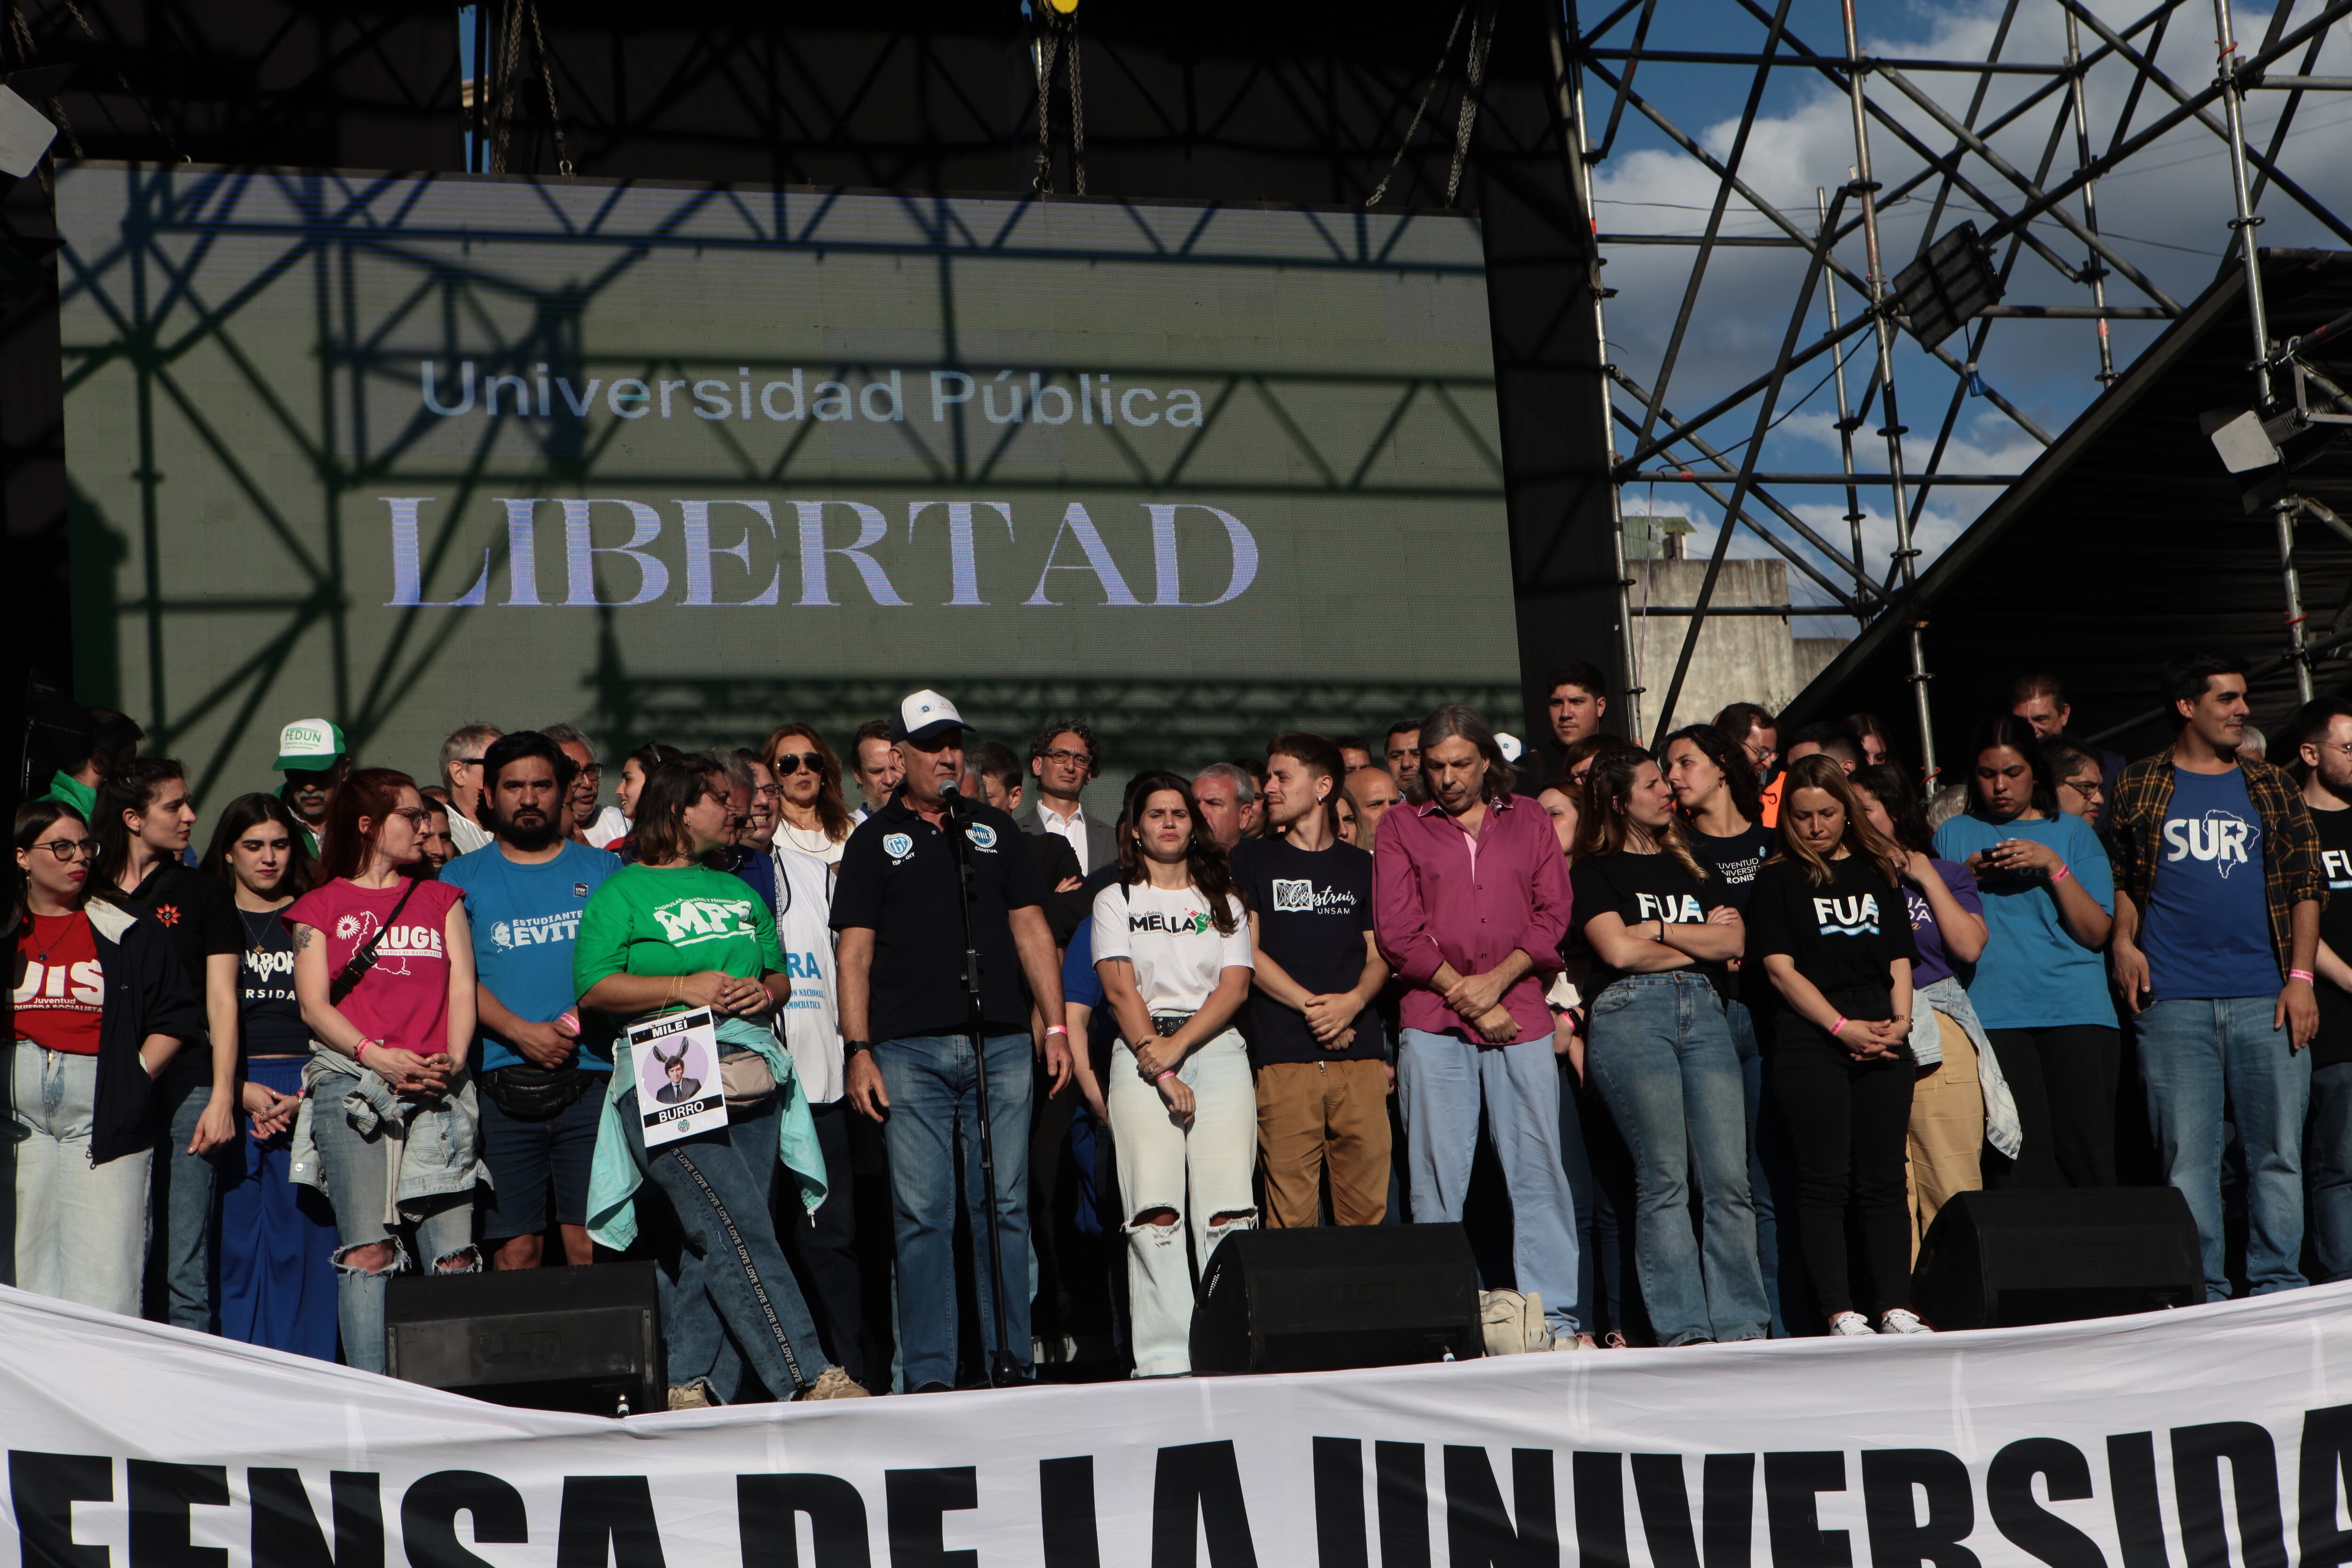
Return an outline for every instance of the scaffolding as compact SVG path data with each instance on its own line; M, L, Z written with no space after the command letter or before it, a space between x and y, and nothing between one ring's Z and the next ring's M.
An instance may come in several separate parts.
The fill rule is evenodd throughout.
M2352 423L2352 399L2269 335L2253 244L2265 196L2321 243L2352 246L2352 228L2322 196L2328 163L2297 173L2293 131L2308 100L2352 90L2352 78L2313 74L2352 0L2281 0L2251 49L2233 37L2229 0L2162 0L2120 23L2086 0L2008 0L1966 17L1992 24L1979 57L1866 53L1852 0L1839 0L1835 45L1818 48L1791 16L1795 0L1733 0L1710 11L1746 30L1705 50L1652 47L1662 12L1696 10L1689 0L1620 0L1589 23L1590 0L1567 0L1563 37L1565 107L1602 263L1687 252L1679 307L1652 363L1637 366L1603 333L1618 516L1630 488L1691 487L1723 512L1694 605L1637 606L1619 572L1631 727L1662 740L1709 615L1717 574L1738 532L1761 542L1818 597L1779 608L1792 616L1850 616L1858 631L1889 618L1906 633L1922 763L1936 775L1927 610L1916 595L1917 539L1932 495L2008 485L1959 426L1967 403L1979 399L2015 438L2046 449L2053 435L1983 369L1990 333L2085 336L2084 406L2117 379L2117 323L2172 321L2183 306L2101 219L2098 184L2219 142L2231 173L2231 205L2211 213L2222 266L2245 268L2252 352L2243 401L2281 446L2314 426ZM1737 383L1686 416L1672 407L1704 294L1730 258L1756 250L1801 252L1803 276L1780 313L1749 310L1780 328L1769 359L1717 339L1706 342L1707 374ZM1791 76L1824 85L1851 120L1848 177L1801 209L1752 167L1772 85ZM1661 189L1696 172L1699 230L1615 221L1612 195L1596 187L1635 130ZM1767 438L1832 383L1840 468L1827 472L1773 467ZM2289 652L2310 695L2294 550L2298 521L2352 531L2305 497L2273 498ZM1668 110L1700 71L1745 74L1739 117L1710 126L1681 123ZM1634 619L1647 613L1682 618L1681 649L1661 690L1633 665ZM1924 462L1898 411L1897 375L1912 403L1942 407ZM2214 24L2210 80L2188 81L2175 66L2209 16ZM1903 255L1881 220L1896 205L1927 208ZM1871 502L1885 506L1892 549L1875 558L1864 547ZM1815 524L1839 498L1848 538L1834 542ZM2055 45L2053 59L2019 58L2036 39ZM1596 312L1620 290L1596 288Z

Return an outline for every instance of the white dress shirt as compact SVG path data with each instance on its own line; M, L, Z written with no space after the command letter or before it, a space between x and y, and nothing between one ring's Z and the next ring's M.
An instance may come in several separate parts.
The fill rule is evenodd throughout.
M1090 871L1086 817L1083 805L1076 806L1067 817L1059 816L1042 796L1038 805L1038 819L1046 833L1064 837L1073 847L1082 876Z

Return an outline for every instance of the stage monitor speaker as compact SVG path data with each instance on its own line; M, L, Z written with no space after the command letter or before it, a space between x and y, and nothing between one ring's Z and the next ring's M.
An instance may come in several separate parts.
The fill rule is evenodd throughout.
M2183 1194L2170 1187L1982 1191L1958 1194L1942 1207L1923 1242L1912 1281L1913 1305L1938 1330L1949 1330L2057 1322L2192 1305L2206 1300L2198 1231Z
M1318 1371L1412 1363L1475 1356L1482 1352L1477 1270L1465 1233L1459 1224L1239 1231L1229 1236L1214 1251L1204 1271L1191 1330L1190 1358L1194 1373Z
M386 1371L394 1377L507 1405L607 1415L647 1412L667 1407L654 1267L650 1262L398 1277L388 1287Z

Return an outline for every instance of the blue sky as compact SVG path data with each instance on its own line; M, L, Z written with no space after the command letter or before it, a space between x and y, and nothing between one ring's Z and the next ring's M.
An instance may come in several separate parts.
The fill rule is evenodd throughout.
M2101 230L2125 259L2183 305L2209 285L2221 262L2231 209L2224 142L2192 121L2154 143L2097 188ZM1801 249L1718 250L1709 268L1673 379L1667 406L1686 416L1770 366L1806 268ZM1811 228L1816 186L1836 187L1854 158L1844 95L1813 70L1777 67L1766 87L1742 172L1765 198ZM1595 184L1602 231L1700 232L1716 178L1630 107ZM2054 437L2097 395L2095 328L2090 321L1996 323L1980 363L1983 379ZM1608 251L1612 356L1643 384L1654 385L1696 250L1623 247ZM1711 153L1727 154L1754 73L1750 67L1650 63L1636 75L1634 89ZM1985 58L2000 12L1997 4L1865 4L1859 10L1865 54ZM2352 97L2307 94L2280 159L2283 168L2343 216L2352 216ZM1835 469L1838 455L1826 359L1792 374L1763 458L1768 467L1797 472ZM1652 48L1754 50L1764 41L1764 24L1732 0L1663 0L1648 40ZM2015 473L2041 446L1984 398L1963 401L1947 467ZM1904 338L1896 360L1909 468L1924 468L1956 379ZM2215 31L2210 4L2191 0L2178 10L2157 59L2190 93L2212 80ZM2022 0L2003 58L2054 62L2063 56L2063 14L2055 0ZM1932 558L1998 491L1948 489L1930 496L1919 542ZM2091 295L2028 251L2013 270L2008 303L2089 304ZM2092 146L2103 150L2117 121L2132 72L2115 60L2092 69L2087 98ZM2274 188L2262 201L2264 246L2342 245ZM2061 98L2054 96L1992 141L1997 152L2030 174L2040 163ZM1685 512L1700 524L1699 548L1709 546L1719 510L1682 485L1626 489L1627 509ZM1886 210L1883 226L1889 273L1912 258L1935 186ZM1820 54L1843 53L1840 11L1832 0L1793 0L1789 30ZM1823 533L1846 538L1842 490L1784 489L1779 497ZM1890 131L1873 125L1874 172L1890 187L1920 165ZM1964 115L1978 78L1913 71L1910 80L1956 116ZM1885 488L1864 495L1866 552L1882 571L1893 539ZM1951 137L1883 81L1872 89L1931 146L1948 148ZM2159 322L2112 323L2118 369L2155 338ZM2086 247L2046 216L2032 232L2066 261L2080 266ZM2041 78L1997 78L1979 123L2039 86ZM1731 449L1754 429L1752 403L1707 429L1714 445ZM2015 185L1973 157L1967 177L2006 208L2018 200ZM1722 231L1732 236L1780 232L1736 195ZM2248 113L2252 140L2263 146L2284 94L2255 93ZM2312 72L2352 76L2352 50L2337 29ZM2266 8L2232 14L2243 52L2257 47L2270 17ZM1612 89L1588 78L1587 107L1596 137L1609 116ZM2147 7L2094 0L2090 9L2119 31ZM2147 305L2151 298L2120 276L2108 278L2109 305ZM1984 214L1957 192L1937 231ZM2150 88L2132 123L2143 127L2173 104ZM1873 363L1865 336L1848 373L1858 398ZM1884 446L1864 434L1856 466L1882 471ZM1827 326L1817 293L1799 342L1810 342ZM1838 254L1857 275L1866 270L1858 234ZM2061 144L2053 177L2075 164L2071 126ZM1802 633L1850 632L1847 621L1800 622ZM1732 554L1767 554L1761 542L1741 537ZM1601 41L1630 44L1631 16ZM1842 289L1841 319L1853 320L1860 297ZM1609 7L1579 0L1588 27ZM2305 0L2286 18L2289 30L2315 9ZM2085 53L2099 41L2084 27Z

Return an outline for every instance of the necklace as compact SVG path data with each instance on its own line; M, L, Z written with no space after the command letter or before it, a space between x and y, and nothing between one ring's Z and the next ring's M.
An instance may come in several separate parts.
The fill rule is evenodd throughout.
M811 854L821 854L833 847L833 841L821 826L815 828L802 828L787 822L781 825L782 833L795 847Z
M61 920L63 923L60 931L46 946L34 955L33 962L47 966L47 961L58 946L77 930L78 922L87 922L86 911L77 910L61 916L32 916L34 922L43 919Z

